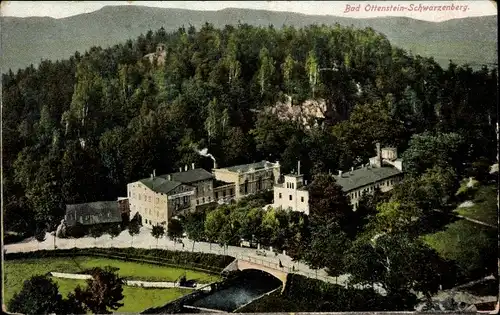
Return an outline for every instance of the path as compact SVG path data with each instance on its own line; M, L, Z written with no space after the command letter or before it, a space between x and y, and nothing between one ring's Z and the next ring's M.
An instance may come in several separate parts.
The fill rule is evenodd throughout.
M454 213L449 213L450 216L454 216L458 218L463 219L470 222L481 225L496 229L498 229L498 226L495 226L484 222L467 217ZM437 209L433 209L433 211L441 213L445 213L444 211Z
M56 238L56 245L58 249L85 248L108 248L112 247L119 248L126 248L130 247L151 249L156 248L170 250L175 250L190 251L233 256L231 257L245 256L264 261L273 264L279 264L279 261L286 268L293 269L295 273L308 277L342 285L346 283L348 276L344 275L337 278L328 276L324 269L318 270L313 270L303 263L293 261L289 256L266 251L266 256L256 255L256 249L233 246L229 246L225 249L217 244L212 244L205 242L196 242L193 248L193 242L186 238L182 239L184 246L178 242L177 243L165 238L160 239L157 246L157 240L152 237L150 229L141 226L140 233L132 239L127 230L124 231L118 236L113 239L108 235L104 235L98 238L86 237L75 239L66 239ZM54 250L54 236L47 232L45 241L39 242L32 238L27 239L19 243L9 244L3 247L8 253L17 252L27 252L41 250Z
M207 286L207 284L203 283L197 283L195 287L180 287L179 283L173 282L157 282L134 280L124 280L125 285L130 286L136 286L154 288L176 288L191 289L195 290ZM82 280L91 279L92 277L91 275L83 274L75 274L67 273L51 272L50 275L57 278L74 279L78 280ZM207 289L210 290L210 287Z

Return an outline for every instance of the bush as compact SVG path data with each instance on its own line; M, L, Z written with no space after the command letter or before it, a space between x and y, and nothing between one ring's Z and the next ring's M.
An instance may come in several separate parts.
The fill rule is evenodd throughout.
M413 305L411 301L402 306L400 302L397 306L392 299L382 296L370 289L362 289L345 288L339 285L332 284L323 282L319 280L307 278L296 274L289 274L284 292L280 295L279 290L254 302L237 311L240 312L308 312L361 311L408 310L413 310Z
M107 257L113 259L118 259L148 263L175 266L187 266L192 269L217 273L221 271L235 259L229 256L222 256L214 254L174 251L170 251L158 249L122 248L96 248L84 249L74 248L72 249L42 250L32 252L20 253L8 253L4 256L6 260L23 259L34 259L50 257L87 256Z

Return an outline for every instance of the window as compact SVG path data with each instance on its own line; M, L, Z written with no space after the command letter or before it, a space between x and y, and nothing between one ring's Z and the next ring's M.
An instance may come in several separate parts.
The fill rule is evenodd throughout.
M199 200L197 198L196 202L198 206L199 204Z
M289 195L289 199L291 202L292 198L292 195Z
M202 203L205 203L205 198L203 196L202 201Z
M211 198L209 195L208 200L210 203Z
M148 202L151 202L151 196L148 196Z
M304 197L301 197L301 202L304 202Z
M286 184L287 188L290 188L289 185L288 181Z
M280 192L279 194L279 198L281 199L282 198L282 194Z
M215 198L218 199L218 192L215 192Z
M232 189L230 189L230 195L234 195L234 190Z
M226 197L226 191L224 189L223 191L222 194L223 192L223 197Z
M128 195L129 195L130 198L131 196L131 192L130 190Z

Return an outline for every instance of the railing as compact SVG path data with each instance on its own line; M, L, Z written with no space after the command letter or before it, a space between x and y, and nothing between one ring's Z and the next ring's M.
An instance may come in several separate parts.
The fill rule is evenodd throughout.
M248 256L244 255L236 255L236 259L240 260L271 268L272 269L283 272L299 274L307 277L317 279L325 282L339 284L343 285L339 281L338 277L323 276L316 273L309 272L301 270L297 268L283 265L283 263L281 268L279 264L262 259Z

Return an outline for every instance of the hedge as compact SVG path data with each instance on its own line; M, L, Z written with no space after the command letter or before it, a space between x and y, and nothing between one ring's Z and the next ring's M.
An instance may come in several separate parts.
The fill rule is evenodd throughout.
M93 256L110 258L143 263L156 264L174 267L188 267L191 269L214 273L219 273L235 259L232 257L212 254L162 250L162 249L119 248L90 248L86 249L74 248L72 249L40 250L39 251L18 253L9 253L5 254L5 260L42 258L53 257L82 256Z
M391 298L382 296L370 289L363 289L345 288L339 285L327 283L316 279L312 279L296 274L289 274L284 292L281 295L279 290L271 294L253 302L242 308L236 312L241 313L266 312L324 312L347 311L395 311L412 310L415 302L417 301L409 300L407 296L399 298L393 297Z

